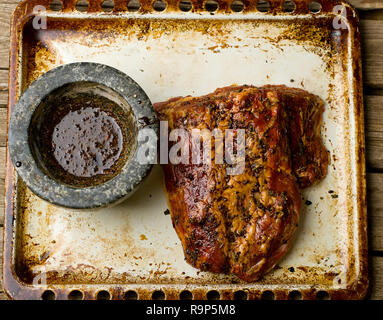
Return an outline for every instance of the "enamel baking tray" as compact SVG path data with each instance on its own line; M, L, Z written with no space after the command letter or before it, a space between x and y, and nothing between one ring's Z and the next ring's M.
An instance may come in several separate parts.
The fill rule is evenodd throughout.
M314 299L319 298L342 299L361 299L367 291L367 250L364 140L360 47L358 21L355 10L343 2L320 0L316 7L305 0L296 0L293 13L282 1L269 1L269 8L254 1L208 3L198 0L180 3L176 0L153 4L150 0L141 1L140 8L121 0L109 1L90 1L89 6L76 8L75 1L64 1L62 6L52 6L48 0L29 0L19 4L12 16L9 89L9 115L13 110L18 97L33 80L52 68L67 63L85 61L107 64L126 73L140 84L154 103L176 96L206 94L220 87L235 84L263 85L280 84L302 88L320 96L326 103L322 132L324 143L332 155L327 179L303 192L303 208L301 220L292 247L275 269L258 282L246 283L233 276L219 275L198 271L185 263L181 244L172 226L162 186L162 170L157 164L147 180L133 197L113 208L82 212L60 208L43 201L29 191L17 176L8 156L6 183L6 201L3 272L5 290L11 299L71 298L99 299L235 299Z

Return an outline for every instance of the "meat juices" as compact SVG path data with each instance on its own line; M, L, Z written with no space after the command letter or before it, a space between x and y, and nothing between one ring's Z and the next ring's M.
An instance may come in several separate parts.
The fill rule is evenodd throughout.
M83 93L73 97L65 97L56 101L57 105L44 116L41 127L38 132L34 133L39 135L38 146L48 173L54 178L64 183L78 187L87 187L108 181L115 176L123 165L130 150L130 142L131 136L125 120L126 115L122 114L121 108L117 104L106 98Z
M111 169L120 156L123 146L123 137L121 129L114 118L110 116L99 108L86 107L75 111L70 111L56 126L53 131L52 142L53 153L56 160L64 170L73 175L79 177L91 177L100 174L104 174L107 170Z
M328 154L321 141L320 126L323 103L318 97L299 89L292 89L282 86L268 86L260 88L244 86L222 88L209 95L196 98L177 98L153 105L161 121L169 121L169 129L184 128L190 131L195 128L201 129L246 129L246 157L245 170L242 174L230 176L226 175L226 164L196 164L163 165L168 202L174 227L182 243L187 262L199 269L218 273L231 273L248 282L255 281L275 266L287 251L293 235L298 225L301 207L301 198L299 187L305 187L317 182L327 174ZM295 154L291 150L297 151L295 146L300 146L299 153ZM213 159L215 151L213 142L212 147ZM314 153L309 155L305 151Z

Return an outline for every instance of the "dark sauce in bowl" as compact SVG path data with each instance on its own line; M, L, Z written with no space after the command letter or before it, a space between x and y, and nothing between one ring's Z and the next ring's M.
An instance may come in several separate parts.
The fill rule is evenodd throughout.
M100 108L89 106L75 111L71 111L61 119L54 129L52 137L52 149L55 159L66 172L78 177L91 177L100 174L104 174L108 172L118 160L123 150L123 136L122 131L116 120Z
M113 101L103 96L79 93L74 96L65 96L55 101L54 106L45 111L40 117L38 123L32 131L35 143L35 148L38 152L43 168L51 177L60 182L77 187L87 187L106 182L118 174L125 163L131 151L134 140L134 127L132 117L123 108Z

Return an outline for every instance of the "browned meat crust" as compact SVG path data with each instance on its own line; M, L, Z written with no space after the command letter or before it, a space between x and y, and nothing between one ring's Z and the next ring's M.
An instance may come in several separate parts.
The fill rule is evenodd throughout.
M245 86L218 89L212 94L197 98L174 98L169 101L154 105L160 120L169 120L169 130L177 128L194 129L230 129L242 128L246 129L246 163L245 170L241 175L226 176L226 165L213 164L189 165L163 165L168 200L174 226L183 246L186 260L195 267L206 271L235 274L245 281L254 281L276 265L287 250L299 220L301 201L296 175L302 187L320 180L325 175L328 162L327 152L320 141L320 123L324 105L319 98L302 90L268 86L261 88ZM301 151L292 156L291 149ZM301 167L292 164L292 160L298 162ZM299 113L298 117L292 118L294 112ZM303 150L314 153L308 156ZM214 142L212 155L214 160ZM313 150L314 146L321 151Z
M324 111L324 102L318 96L311 94L304 90L296 88L291 88L284 86L267 86L267 88L273 88L283 93L284 105L287 109L289 120L288 122L289 138L292 157L293 170L298 180L299 185L301 189L306 188L320 181L326 176L329 163L329 153L322 142L321 131L322 116Z
M299 88L293 88L282 85L268 85L257 89L264 90L277 90L281 95L281 103L286 109L289 120L287 126L291 151L293 170L296 176L301 189L306 188L321 181L327 174L327 170L329 162L329 154L322 141L321 130L322 115L324 111L324 101L317 96ZM238 92L246 88L254 88L254 86L230 86L218 89L211 95L233 92Z

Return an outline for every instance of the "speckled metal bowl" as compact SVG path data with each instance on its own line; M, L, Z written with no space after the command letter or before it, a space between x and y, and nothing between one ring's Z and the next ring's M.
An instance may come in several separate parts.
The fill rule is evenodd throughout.
M80 209L87 209L107 206L125 199L134 193L141 182L149 173L154 159L149 159L145 165L138 161L138 150L143 143L158 143L154 141L138 141L141 130L151 128L158 135L158 122L149 99L140 86L128 76L118 70L108 66L94 63L74 63L61 66L46 73L30 85L20 98L11 117L8 135L8 145L12 161L19 175L28 187L37 195L43 199L57 205L69 208ZM85 92L100 96L114 102L128 115L125 120L133 132L129 148L129 154L123 161L117 172L108 181L96 182L87 187L71 185L56 178L44 162L35 141L39 138L34 128L39 126L36 119L41 119L41 114L50 109L59 95Z

